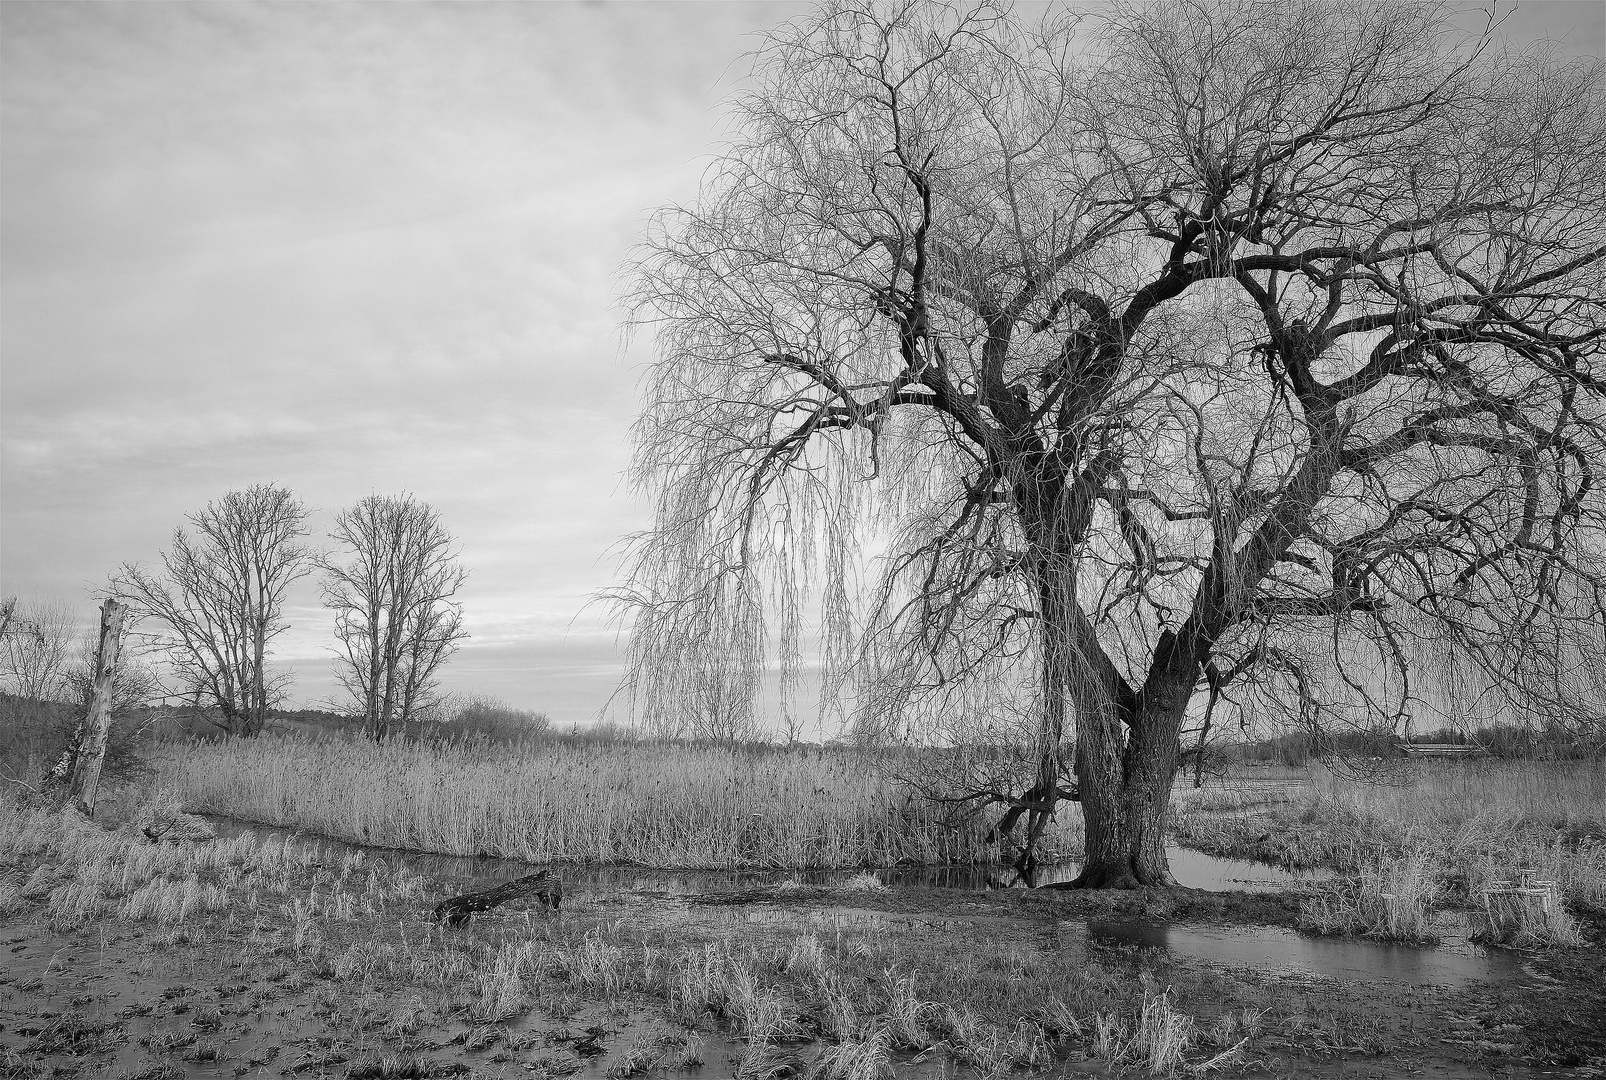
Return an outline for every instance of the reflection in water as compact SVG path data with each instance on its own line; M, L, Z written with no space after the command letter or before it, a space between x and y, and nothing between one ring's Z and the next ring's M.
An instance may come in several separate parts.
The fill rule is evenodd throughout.
M1331 877L1331 871L1319 870L1288 871L1266 863L1223 858L1175 846L1168 846L1166 852L1172 874L1180 885L1205 891L1276 892L1300 883ZM1046 884L1073 880L1079 871L1079 863L1067 862L1046 867L1038 884Z
M1387 979L1418 985L1453 985L1517 977L1521 971L1516 959L1497 950L1487 950L1465 943L1436 948L1425 948L1350 938L1307 937L1280 926L1206 926L1135 919L1070 921L1060 924L1061 945L1074 946L1132 947L1163 950L1175 956L1206 960L1239 967L1293 971L1357 980Z
M765 870L737 871L665 870L624 866L558 866L567 890L621 891L689 896L722 890L772 888L786 882L812 887L836 887L863 870ZM1304 881L1330 876L1324 871L1294 873L1266 864L1217 857L1178 847L1168 847L1167 854L1174 876L1181 885L1208 891L1275 892ZM319 837L306 837L308 843L316 843L339 855L360 850L403 861L416 873L447 880L481 883L486 886L528 874L536 867L521 861L378 849ZM989 875L998 876L997 866L885 867L875 873L888 886L979 890L989 887ZM287 830L208 815L222 838L251 834L259 837L297 835ZM1038 884L1072 880L1080 870L1076 861L1044 866Z

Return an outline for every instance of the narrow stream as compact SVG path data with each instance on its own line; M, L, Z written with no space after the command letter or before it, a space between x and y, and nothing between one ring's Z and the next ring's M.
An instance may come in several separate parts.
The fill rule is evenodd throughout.
M811 870L693 870L601 865L565 865L558 868L569 891L620 891L692 896L735 889L772 888L787 882L816 887L837 886L865 872L861 869ZM340 853L361 850L404 861L413 871L429 876L491 884L531 873L540 866L517 860L450 855L375 848L228 818L207 816L223 839L245 834L264 839L270 836L299 836ZM1333 876L1324 870L1291 872L1268 864L1222 858L1175 846L1167 846L1167 857L1178 884L1206 891L1272 892ZM986 888L997 867L962 865L954 866L881 868L874 871L881 882L892 887L920 887L978 891ZM1043 867L1039 884L1069 881L1080 871L1078 862L1068 861Z

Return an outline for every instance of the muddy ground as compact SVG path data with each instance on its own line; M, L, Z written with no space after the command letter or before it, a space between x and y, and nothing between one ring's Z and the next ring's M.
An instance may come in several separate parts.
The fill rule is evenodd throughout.
M1003 956L1026 972L1075 972L1117 995L1124 986L1168 995L1202 1025L1249 1010L1258 1016L1240 1053L1220 1068L1224 1076L1455 1077L1606 1076L1606 961L1600 948L1527 955L1455 953L1465 963L1446 972L1405 963L1391 974L1336 977L1255 953L1256 943L1291 938L1298 902L1288 894L1175 892L1131 894L962 890L914 887L879 890L783 883L709 889L701 894L654 886L651 875L589 883L575 873L561 913L536 908L479 916L445 947L469 950L539 933L554 943L592 936L672 946L722 940L782 948L806 933L838 946L850 940L962 976ZM516 1017L475 1017L467 1000L352 967L365 941L443 946L427 915L432 902L465 886L463 877L434 875L419 899L325 929L325 948L303 949L276 911L234 911L174 928L106 918L75 930L56 928L38 907L0 919L0 1077L349 1077L474 1075L483 1077L736 1076L743 1062L781 1077L806 1070L818 1049L800 1038L777 1048L774 1060L760 1063L717 1017L670 1021L663 1002L637 993L555 980ZM1050 1032L1056 1040L1040 1071L1053 1075L1140 1074L1142 1064L1098 1061L1093 1033ZM1004 1074L941 1048L892 1054L896 1076ZM1201 955L1191 934L1205 942L1228 940L1227 960ZM482 867L479 884L516 872ZM1606 928L1597 920L1587 930L1599 942Z

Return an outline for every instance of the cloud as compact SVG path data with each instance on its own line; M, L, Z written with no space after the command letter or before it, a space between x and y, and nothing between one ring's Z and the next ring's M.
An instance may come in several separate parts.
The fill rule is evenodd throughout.
M617 676L618 650L590 596L613 580L612 545L647 519L622 484L637 375L651 337L620 350L616 275L652 206L691 199L756 31L806 10L802 4L58 4L0 3L0 233L1 591L81 600L123 561L152 561L185 515L233 488L275 479L317 509L311 527L320 539L334 510L370 493L410 491L440 508L473 574L464 595L472 640L450 670L454 687L481 681L516 704L583 719L601 705ZM299 589L281 657L302 675L297 694L326 697L329 623L310 580ZM1601 5L1523 4L1550 33L1599 44Z

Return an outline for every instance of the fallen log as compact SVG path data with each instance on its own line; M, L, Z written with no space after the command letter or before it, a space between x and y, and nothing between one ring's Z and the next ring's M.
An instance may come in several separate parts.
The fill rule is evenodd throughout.
M210 841L217 837L216 829L202 817L182 812L177 812L157 816L140 828L142 835L153 843L176 843Z
M545 906L558 911L562 896L561 879L554 877L545 869L483 891L452 897L437 904L433 910L434 919L449 927L456 927L465 923L472 914L493 909L516 899L533 897Z

